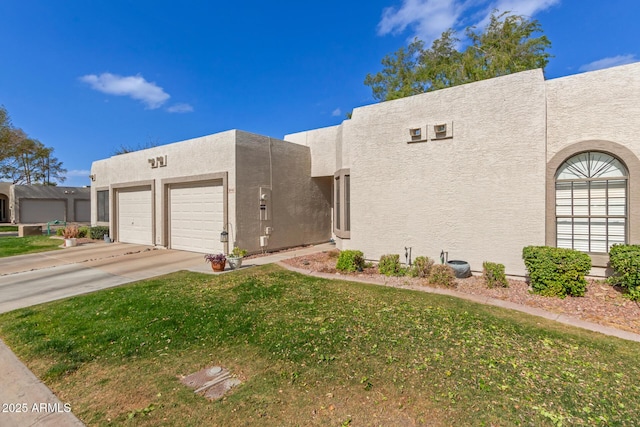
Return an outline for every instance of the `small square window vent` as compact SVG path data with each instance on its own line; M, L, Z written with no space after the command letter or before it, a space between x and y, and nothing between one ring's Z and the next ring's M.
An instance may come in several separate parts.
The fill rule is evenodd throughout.
M436 134L437 135L442 134L446 135L447 129L447 125L445 124L437 124L439 125L434 125L434 131Z
M420 137L421 135L421 128L412 128L414 129L410 129L410 136L413 137Z

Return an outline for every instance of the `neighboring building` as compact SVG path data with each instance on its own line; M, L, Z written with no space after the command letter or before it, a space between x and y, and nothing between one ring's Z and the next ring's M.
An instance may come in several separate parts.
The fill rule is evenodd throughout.
M201 199L226 198L227 219L198 227L185 241L194 241L198 232L212 236L202 250L220 249L213 236L228 223L235 227L238 244L252 251L260 250L260 236L266 235L266 223L256 222L256 199L263 189L274 188L270 208L276 222L279 210L299 213L287 216L286 229L274 223L266 250L335 238L338 249L361 249L368 259L377 259L384 253L402 253L411 246L413 256L424 255L437 259L443 250L452 259L467 260L475 271L481 270L483 260L504 263L508 274L525 275L521 254L525 245L545 245L574 248L590 253L594 265L593 274L604 274L609 246L616 243L640 243L640 63L566 77L547 81L539 69L353 109L352 118L336 126L287 135L284 141L233 131L95 162L92 171L97 183L92 194L94 224L100 218L129 237L128 222L145 221L144 238L127 240L172 247L173 212L181 206L187 214L197 212L171 194L175 183L206 178L221 180L222 194ZM265 176L266 147L275 147L271 180ZM128 194L129 187L145 188L145 194Z
M10 197L9 199L10 194L11 184L7 183L0 182L0 223L5 223L10 221L9 209L10 203Z
M33 185L13 185L9 183L0 183L0 222L10 222L18 224L39 224L57 220L61 221L89 223L91 214L90 187L68 187Z

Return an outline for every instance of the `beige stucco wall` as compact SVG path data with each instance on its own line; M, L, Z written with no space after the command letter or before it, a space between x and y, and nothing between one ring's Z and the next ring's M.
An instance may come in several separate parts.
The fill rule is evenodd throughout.
M308 147L264 136L238 131L237 151L236 222L238 226L238 245L253 251L259 249L259 237L265 235L266 227L271 227L272 231L268 239L268 245L265 249L269 250L328 241L331 236L331 180L311 177L311 155ZM260 220L260 188L266 189L266 220Z
M307 243L325 241L330 238L330 193L330 182L311 178L310 148L304 146L236 130L225 132L112 157L93 163L91 173L95 178L92 187L92 223L97 224L97 191L110 189L110 205L114 203L114 188L139 184L152 185L155 199L155 214L154 231L155 245L167 246L166 196L163 183L189 181L218 174L227 174L227 208L231 247L233 238L239 246L253 253L261 250L259 237L265 234L264 227L269 226L273 229L266 249L271 250ZM273 175L272 197L269 201L270 219L267 223L259 220L259 187L270 188ZM167 162L165 167L151 168L148 159L166 156ZM112 208L110 215L110 228L114 229L115 214Z
M355 109L351 119L342 123L342 148L337 156L336 169L351 169L351 239L338 239L338 247L362 250L368 259L377 259L384 253L404 253L404 247L413 247L413 256L424 255L437 259L441 250L447 251L450 258L469 261L473 270L480 271L484 260L503 263L508 274L525 275L521 254L523 246L545 244L545 89L542 71L535 70ZM409 129L420 128L431 137L434 125L441 122L453 127L453 138L410 143ZM307 140L318 141L320 133L311 130Z
M343 125L329 127L318 129L312 132L302 132L286 135L283 140L310 147L311 156L312 160L311 165L311 173L312 177L332 176L336 170L337 157L337 153L341 152L342 146L342 131Z
M547 160L551 160L558 152L566 147L579 142L595 140L611 141L626 147L634 152L636 156L640 156L640 88L640 63L616 67L546 81L548 119L547 126Z

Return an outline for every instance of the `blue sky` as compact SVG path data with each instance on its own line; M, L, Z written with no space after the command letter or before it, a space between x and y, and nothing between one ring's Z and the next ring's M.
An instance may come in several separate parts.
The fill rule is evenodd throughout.
M370 89L362 84L367 73L379 72L381 57L400 48L416 35L429 43L449 27L461 30L469 25L481 26L492 9L508 10L538 19L552 44L552 58L545 72L548 79L640 60L640 2L634 0L372 0L364 2L325 0L321 2L255 1L215 2L211 1L119 0L3 0L0 4L2 55L0 70L0 104L8 110L14 125L51 148L69 171L65 185L89 185L90 162L109 157L120 145L164 144L236 128L279 138L289 133L339 124L353 107L374 103Z

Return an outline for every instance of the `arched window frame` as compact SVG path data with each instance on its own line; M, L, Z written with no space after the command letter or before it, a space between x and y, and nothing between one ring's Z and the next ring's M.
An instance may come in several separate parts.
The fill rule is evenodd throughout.
M572 155L562 163L555 174L555 211L556 245L560 247L569 248L597 254L607 254L611 245L627 243L628 211L628 170L622 161L609 153L598 151L586 151Z

